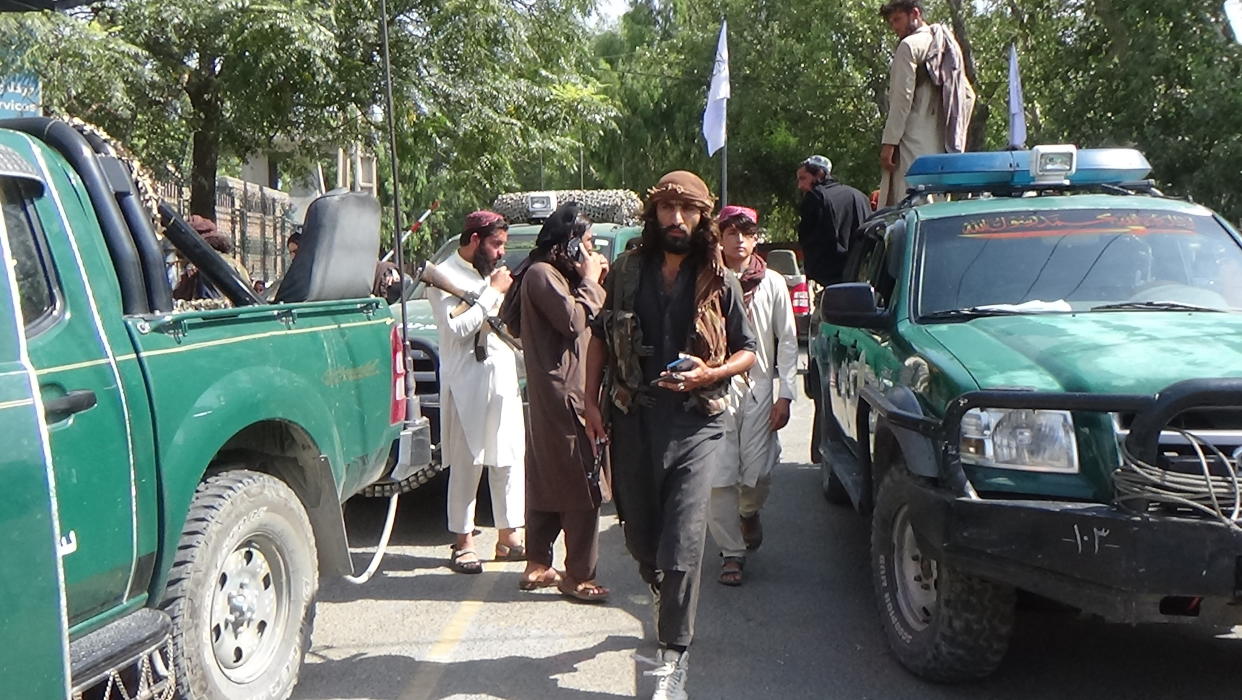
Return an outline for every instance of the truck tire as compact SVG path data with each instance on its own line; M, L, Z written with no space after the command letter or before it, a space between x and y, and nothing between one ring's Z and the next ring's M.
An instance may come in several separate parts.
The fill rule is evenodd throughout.
M241 469L221 472L202 481L195 493L177 549L163 605L173 620L173 659L182 697L213 700L260 698L284 699L291 694L311 638L318 581L317 555L311 524L297 495L282 481L268 474Z
M1015 602L1014 588L958 573L920 550L902 496L913 480L898 457L888 470L880 488L874 510L871 543L871 565L879 615L890 648L901 664L917 676L938 682L956 682L983 678L992 673L1004 658L1013 627Z

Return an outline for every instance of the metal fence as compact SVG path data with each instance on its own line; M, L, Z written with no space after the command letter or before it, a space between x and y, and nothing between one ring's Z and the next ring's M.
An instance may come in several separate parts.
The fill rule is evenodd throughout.
M294 227L285 215L293 205L286 193L234 178L222 177L217 180L216 213L215 220L219 231L231 235L235 255L247 269L253 279L271 282L282 277L289 262L284 242ZM175 183L161 182L156 185L160 196L185 216L189 212L189 188Z

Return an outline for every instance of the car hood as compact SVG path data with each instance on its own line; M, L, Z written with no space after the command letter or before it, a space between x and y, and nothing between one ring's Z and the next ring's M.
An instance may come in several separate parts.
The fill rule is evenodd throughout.
M1242 377L1242 313L1132 312L1097 312L1080 314L1044 314L986 317L964 322L927 325L922 327L959 361L982 389L1007 388L1096 393L1153 393L1177 381L1193 378Z

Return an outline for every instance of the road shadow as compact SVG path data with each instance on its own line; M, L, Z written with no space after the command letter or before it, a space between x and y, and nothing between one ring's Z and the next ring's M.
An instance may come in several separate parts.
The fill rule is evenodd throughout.
M575 700L607 700L630 695L585 691L561 686L558 677L577 672L579 666L609 652L624 652L634 649L635 639L614 634L588 648L578 649L546 657L507 656L498 658L447 662L422 661L399 655L356 655L338 660L323 660L303 666L301 688L314 687L314 692L295 692L293 696L302 700L364 698L398 698L416 700L454 696L516 698L567 698Z
M764 512L766 536L764 547L748 561L746 584L736 590L708 582L714 572L705 566L704 593L691 668L691 693L697 697L736 698L733 689L746 688L750 697L799 697L900 700L953 699L1075 700L1173 698L1234 698L1242 682L1242 639L1217 637L1221 631L1194 625L1111 625L1071 610L1021 606L1008 655L995 673L981 682L952 685L931 684L906 672L889 653L876 610L869 567L869 529L866 519L851 509L827 504L820 493L818 467L784 463L777 470L773 496Z

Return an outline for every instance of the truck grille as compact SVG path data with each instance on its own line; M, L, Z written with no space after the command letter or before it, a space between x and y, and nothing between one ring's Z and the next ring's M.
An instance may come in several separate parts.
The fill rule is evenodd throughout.
M1133 414L1115 415L1121 465L1114 475L1118 503L1133 510L1199 517L1211 517L1232 521L1238 520L1234 512L1242 508L1242 409L1202 409L1184 412L1171 421L1160 437L1157 464L1145 465L1126 457L1123 446L1133 420Z

